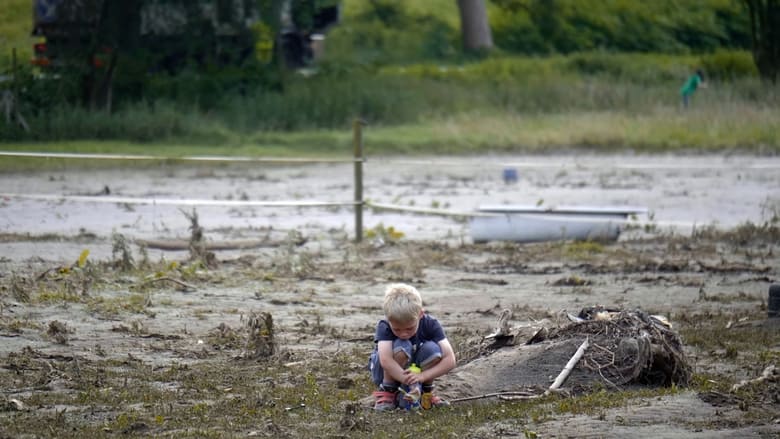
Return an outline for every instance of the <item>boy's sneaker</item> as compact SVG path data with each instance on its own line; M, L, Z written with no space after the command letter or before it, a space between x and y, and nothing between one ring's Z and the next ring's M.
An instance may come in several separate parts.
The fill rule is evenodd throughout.
M383 390L372 392L375 399L374 410L381 411L386 411L395 410L397 407L397 402L396 393L392 392L384 391Z
M435 395L431 392L425 392L421 394L420 406L424 409L429 409L439 407L445 407L450 405L449 402Z

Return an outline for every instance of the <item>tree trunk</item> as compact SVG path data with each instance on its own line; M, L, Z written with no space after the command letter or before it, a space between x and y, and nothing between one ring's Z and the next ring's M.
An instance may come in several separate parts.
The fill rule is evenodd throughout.
M780 75L780 0L745 0L750 18L750 25L754 60L762 79L776 83Z
M488 19L485 0L457 0L460 13L463 42L464 50L468 52L490 50L493 46L492 34Z

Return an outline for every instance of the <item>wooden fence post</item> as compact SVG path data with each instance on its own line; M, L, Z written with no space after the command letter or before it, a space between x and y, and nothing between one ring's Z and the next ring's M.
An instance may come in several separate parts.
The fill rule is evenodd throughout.
M361 242L363 234L363 155L362 132L362 126L366 123L360 119L355 119L353 123L354 173L355 229L355 242Z
M12 47L12 79L13 87L16 87L17 82L17 50L15 46L13 49Z

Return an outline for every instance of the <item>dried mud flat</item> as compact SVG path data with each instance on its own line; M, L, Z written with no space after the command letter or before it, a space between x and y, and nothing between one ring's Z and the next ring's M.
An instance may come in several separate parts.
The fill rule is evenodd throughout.
M375 230L385 238L354 244L345 228L314 227L292 232L275 229L243 231L242 239L253 233L268 237L262 247L214 252L145 250L118 235L79 233L41 236L13 230L2 235L0 261L0 437L102 437L125 436L200 437L393 437L426 434L448 437L776 437L780 432L780 392L776 375L732 390L734 384L759 377L768 366L780 364L780 325L766 317L768 286L780 282L780 232L774 222L724 228L705 227L683 234L649 230L610 243L472 244L456 234L425 240L411 235L396 240L384 227ZM442 321L462 361L451 377L440 382L441 393L451 399L482 396L493 386L506 390L518 385L486 368L463 387L458 381L484 335L492 332L503 309L511 309L514 325L562 324L565 314L594 304L665 315L682 339L693 374L689 386L660 387L635 384L615 389L598 384L532 400L505 401L490 397L454 403L452 408L421 413L372 413L364 403L371 391L365 367L385 285L394 282L409 282L421 290L427 310ZM206 227L206 236L223 238L237 232ZM536 385L548 387L555 372ZM564 367L556 361L550 372ZM210 218L201 212L201 225Z

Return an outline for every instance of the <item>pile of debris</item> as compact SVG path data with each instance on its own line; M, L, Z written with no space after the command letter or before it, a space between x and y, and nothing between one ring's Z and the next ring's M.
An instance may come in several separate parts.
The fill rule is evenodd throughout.
M602 307L584 308L571 324L550 331L547 339L552 340L563 340L573 338L581 338L584 334L589 338L591 348L583 356L579 366L596 374L608 385L616 387L634 383L655 386L688 386L693 371L687 361L680 338L666 318L654 315L650 315L639 309L630 311L607 310Z
M466 353L466 362L442 379L441 388L442 393L457 401L475 399L474 395L493 396L525 394L532 396L557 390L565 381L567 389L585 391L598 384L619 390L632 385L655 386L688 386L693 371L686 358L680 337L664 317L651 315L641 310L617 310L596 306L582 309L578 315L564 314L565 323L553 324L550 320L540 324L511 327L511 311L505 310L501 315L496 330L481 341L470 354Z

